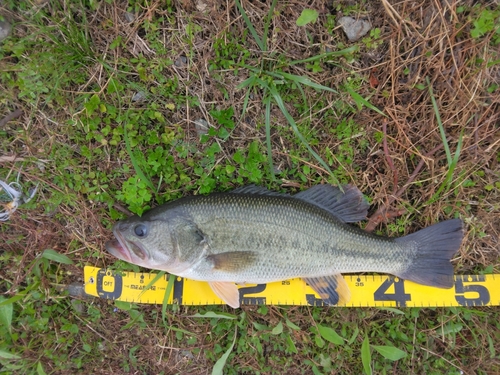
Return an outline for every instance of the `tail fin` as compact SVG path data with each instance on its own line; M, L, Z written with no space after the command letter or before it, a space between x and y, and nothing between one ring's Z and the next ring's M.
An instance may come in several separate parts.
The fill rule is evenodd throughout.
M397 242L413 248L414 257L407 270L401 273L397 276L420 284L443 288L451 288L453 285L453 267L450 261L453 256L459 249L463 238L463 222L459 219L453 219L442 222L436 224L409 235L396 239Z

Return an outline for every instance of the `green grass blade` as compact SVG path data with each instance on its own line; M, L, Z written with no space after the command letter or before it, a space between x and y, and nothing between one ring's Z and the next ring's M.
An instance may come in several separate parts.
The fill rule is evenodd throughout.
M275 6L276 8L277 0L273 0L268 13L266 19L264 23L264 31L262 39L262 43L265 49L261 49L264 51L268 50L267 49L267 39L269 28L270 23L273 17Z
M224 373L223 371L227 360L234 347L236 341L237 335L237 326L235 326L235 331L233 340L232 344L229 348L224 354L221 358L219 358L214 366L212 371L212 375L223 375Z
M435 114L443 144L446 154L449 167L451 168L452 162L452 158L450 150L446 137L445 131L442 122L437 104L437 103L433 94L433 90L428 77L426 77L426 82L428 85L429 93Z
M117 308L124 311L128 311L132 310L135 305L134 305L130 302L115 300L114 303Z
M235 0L236 5L245 23L260 49L263 51L266 51L266 47L261 39L258 35L256 31L248 17L240 2L240 0Z
M447 172L445 179L439 188L437 192L433 194L433 195L427 203L426 201L426 205L430 204L436 201L445 188L448 188L452 180L454 171L458 163L463 142L463 132L461 132L458 142L456 151L451 164Z
M22 357L4 350L0 350L0 359L9 359L14 360L21 359Z
M317 329L318 327L318 331L323 338L324 339L328 341L337 345L341 345L344 344L344 339L333 329L327 326L319 325L318 323Z
M370 346L368 338L368 336L365 336L365 338L363 341L361 349L361 357L364 371L366 375L372 375L371 360Z
M306 103L307 103L306 95L301 85L299 84L301 83L296 82L295 83L301 94L303 102Z
M307 141L301 133L298 128L295 121L292 117L287 110L281 97L275 87L267 85L264 81L259 80L261 85L267 88L273 97L276 103L289 123L298 139L302 142L305 147L330 175L335 184L340 185L339 181L336 178L328 165L310 146Z
M147 284L141 292L138 297L139 298L148 290L159 280L164 277L165 273L166 273L165 271L161 271Z
M38 362L37 365L37 375L47 375L47 374L44 370L43 366L41 362Z
M241 114L240 121L244 118L247 109L250 96L252 89L255 84L256 78L254 75L252 75L244 81L239 85L237 87L238 90L241 89L248 87L248 89L245 94L243 106Z
M271 135L271 123L270 119L271 107L271 97L267 96L264 101L265 107L265 120L266 138L266 142L268 161L270 172L271 177L272 175L273 181L275 178L274 167L272 158Z
M307 102L306 95L300 83L301 83L301 79L291 79L301 93L303 102L305 103ZM277 73L266 71L265 74L275 77L283 81L285 83L288 77L284 77L288 75L289 74L282 72ZM294 78L298 77L299 78L304 78L304 77L293 75L289 75Z
M391 361L396 361L406 357L407 353L402 350L397 348L393 346L380 346L372 345L372 348L382 355L385 358Z
M2 296L0 296L0 308L3 306L11 304L26 297L27 293L23 291L24 292L20 292L12 297L11 297L7 299L2 299Z
M288 65L293 65L312 62L328 57L337 56L343 56L351 54L357 51L358 50L358 46L354 46L338 51L328 52L318 55L305 59L299 60L295 60L288 63Z
M266 105L266 109L264 121L266 125L266 138L267 156L267 160L269 164L269 171L274 180L274 176L275 178L274 172L273 155L271 145L271 99L269 96L264 99L264 104Z
M254 73L256 78L258 78L260 75L262 71L260 68L257 68L253 66L246 64L243 63L239 65L243 68L245 68ZM250 76L249 78L239 85L236 87L240 87L246 81L250 79Z
M255 83L256 76L252 75L237 86L238 91L239 90L245 88L249 86L252 87Z
M146 176L140 167L133 153L130 145L130 141L128 137L127 126L126 122L123 126L124 128L124 134L125 144L127 152L128 153L135 171L140 179L144 181L152 191L156 193L156 190L149 177Z
M353 99L356 103L359 109L361 109L363 105L375 111L385 117L387 116L380 110L376 107L370 103L364 98L350 87L347 84L345 87L349 94Z
M162 305L162 320L164 324L165 326L166 324L166 311L168 303L168 300L172 292L176 276L171 274L170 273L169 277L164 297Z
M319 84L316 83L310 79L306 77L296 75L287 73L281 72L282 77L286 79L290 80L296 83L298 83L317 89L331 92L335 93L339 93L337 91L329 87ZM273 74L269 72L268 74L272 75Z
M70 258L63 254L60 254L56 251L52 249L47 249L45 250L44 250L41 256L41 258L43 258L60 263L70 265L74 264L73 263L73 262Z
M0 306L0 325L2 325L7 329L9 333L12 333L12 326L13 308L13 304L11 303L12 304L7 304ZM6 297L0 296L0 301L4 301Z
M233 314L227 313L219 313L212 311L208 311L204 314L198 313L191 315L191 317L202 318L209 318L226 319L233 320L237 319L237 316Z
M281 97L274 88L272 94L276 103L280 109L291 126L295 134L308 150L321 165L333 176L333 174L328 165L324 161L311 147L298 128L294 119L288 112L283 102Z

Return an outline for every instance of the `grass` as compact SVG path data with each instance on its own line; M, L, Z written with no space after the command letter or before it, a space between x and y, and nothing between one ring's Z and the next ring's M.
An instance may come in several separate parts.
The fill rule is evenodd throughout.
M364 373L492 374L500 371L500 308L446 308L358 309L282 306L246 306L237 310L216 306L146 306L67 296L80 290L84 265L136 271L140 268L114 259L103 249L113 223L132 212L140 214L151 207L187 195L223 191L253 183L292 193L316 184L337 181L357 185L372 202L368 227L383 235L400 236L446 218L461 217L467 224L466 239L453 262L457 273L499 273L500 191L498 165L500 161L498 79L499 8L495 3L448 5L426 0L415 9L408 1L397 4L360 2L353 6L339 2L331 9L313 1L307 8L318 11L318 20L298 26L296 22L305 8L301 2L263 4L238 1L227 9L225 4L178 2L151 3L138 0L125 3L76 0L42 2L4 1L0 14L13 25L13 33L0 44L0 179L28 196L37 187L35 198L18 206L0 226L0 373L52 374L93 373L289 374ZM335 21L339 14L368 17L375 24L371 32L355 43L348 43ZM210 125L204 132L195 126L200 118ZM12 196L0 192L2 210Z
M285 106L279 87L285 87L289 92L291 88L296 88L302 96L303 100L307 104L306 95L301 85L310 87L320 91L324 91L338 94L337 91L323 85L316 83L309 78L301 75L291 74L283 71L279 63L287 57L277 56L275 51L268 53L267 36L270 22L273 16L277 1L273 0L264 22L264 30L262 39L257 33L240 2L236 0L236 5L261 52L260 68L244 65L249 71L249 77L236 88L241 89L247 88L242 113L246 112L250 94L257 88L264 92L265 115L266 141L269 169L274 176L274 168L272 158L271 135L271 106L274 101L293 130L296 137L323 168L331 175L333 184L339 185L339 181L334 175L329 166L311 147L298 128L296 122ZM339 51L323 53L306 59L291 61L286 61L286 66L315 62L334 56L345 56L357 51L356 46ZM383 115L381 111L369 103L360 95L346 86L348 92L360 108L364 105ZM318 67L312 71L322 71ZM297 23L303 25L302 21Z

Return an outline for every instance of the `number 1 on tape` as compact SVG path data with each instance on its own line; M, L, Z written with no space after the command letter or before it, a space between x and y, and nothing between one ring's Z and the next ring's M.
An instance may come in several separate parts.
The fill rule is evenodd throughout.
M350 307L406 307L487 306L500 305L500 275L454 275L454 286L449 289L442 289L425 286L386 275L346 275L344 277L351 291L351 300L343 306ZM150 273L120 272L86 266L84 270L85 290L86 294L107 299L139 303L162 304L168 279L167 274L146 290L146 287L156 274ZM301 279L293 279L273 283L243 286L239 288L241 305L307 305L320 306L325 305L320 297ZM172 295L167 303L177 303L183 305L204 305L225 304L213 292L207 283L177 277L174 283Z

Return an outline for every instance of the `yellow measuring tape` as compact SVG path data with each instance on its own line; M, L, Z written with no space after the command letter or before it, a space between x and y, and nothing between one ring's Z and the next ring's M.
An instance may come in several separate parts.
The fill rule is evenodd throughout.
M500 306L500 275L454 275L454 287L450 289L443 289L425 286L386 275L346 275L344 277L351 291L351 300L343 306L350 307L434 307L457 306ZM168 273L145 292L144 289L158 274L152 273L118 272L94 267L86 266L84 270L85 291L88 295L115 300L151 304L162 304L167 286ZM239 286L241 305L311 305L320 306L324 304L315 292L301 279L291 279L286 281L254 285ZM181 305L214 305L225 304L213 292L207 283L177 277L174 283L173 292L167 303L177 303Z

